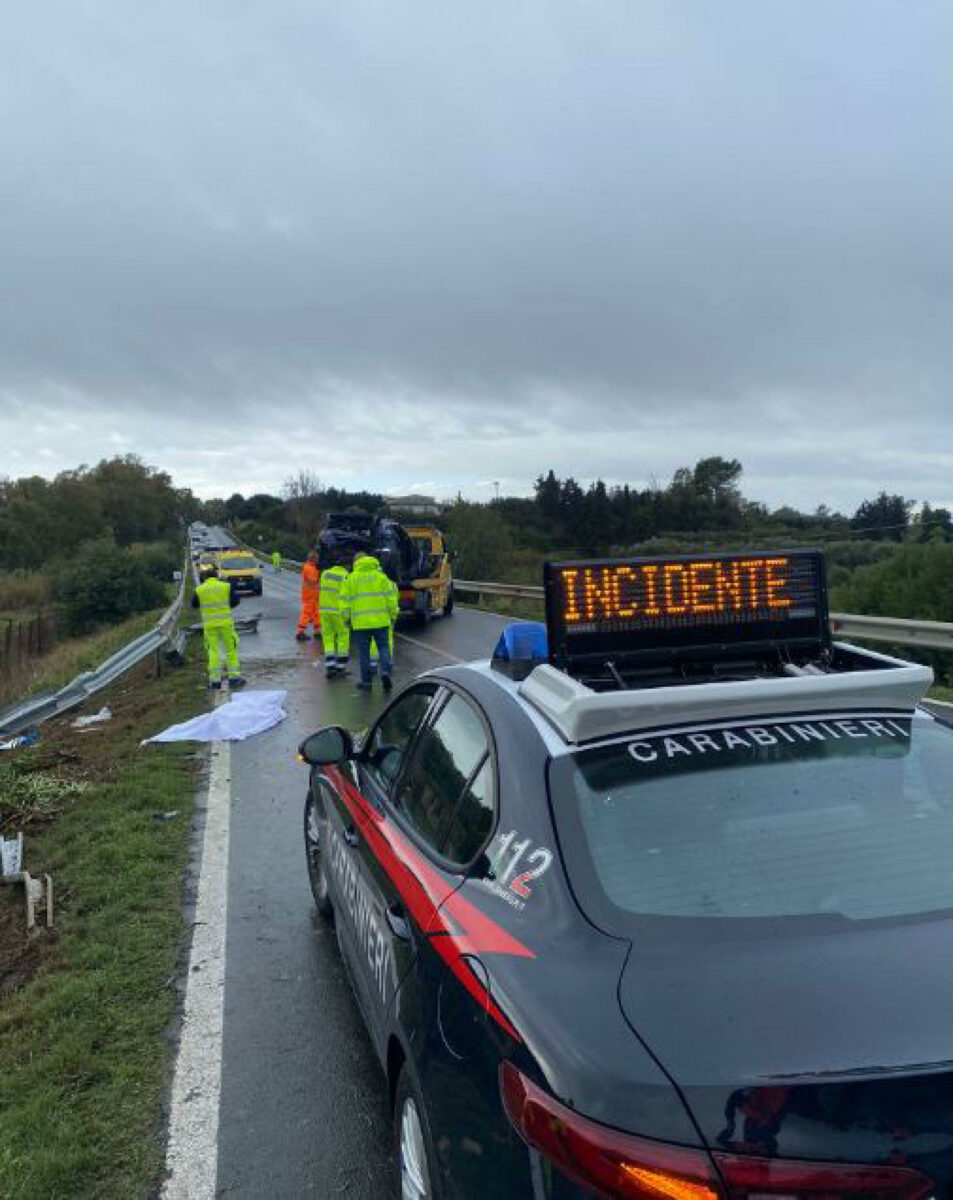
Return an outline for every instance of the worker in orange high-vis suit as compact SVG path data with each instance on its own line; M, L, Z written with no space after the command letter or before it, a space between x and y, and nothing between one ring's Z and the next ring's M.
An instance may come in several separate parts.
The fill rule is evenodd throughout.
M321 630L320 607L320 574L318 566L318 554L314 551L310 551L302 568L301 583L301 591L302 605L296 637L297 641L305 641L308 637L308 625L313 626L314 636L317 637Z

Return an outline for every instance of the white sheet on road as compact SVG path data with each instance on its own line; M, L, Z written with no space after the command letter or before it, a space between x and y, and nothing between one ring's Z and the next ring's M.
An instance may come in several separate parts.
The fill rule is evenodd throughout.
M174 725L164 731L145 740L147 742L164 742L192 740L205 742L216 741L240 741L271 728L281 722L287 715L283 707L287 694L286 690L252 691L239 692L211 711L185 722Z

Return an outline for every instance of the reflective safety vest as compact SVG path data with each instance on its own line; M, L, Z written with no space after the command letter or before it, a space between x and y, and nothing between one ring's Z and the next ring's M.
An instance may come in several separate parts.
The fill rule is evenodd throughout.
M356 630L384 628L395 622L398 612L398 595L396 586L382 570L376 558L370 556L357 560L351 573L340 587L341 612L348 617L352 628Z
M209 577L196 588L203 628L213 628L231 625L231 588L228 582L215 577Z
M341 610L340 591L345 581L348 577L348 569L341 564L327 569L320 576L320 609L322 616L338 616Z

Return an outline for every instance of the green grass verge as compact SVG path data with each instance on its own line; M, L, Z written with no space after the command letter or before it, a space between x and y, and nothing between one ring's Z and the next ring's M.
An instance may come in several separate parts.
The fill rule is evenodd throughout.
M929 698L949 703L953 703L953 688L937 685L930 688L928 694Z
M517 620L534 621L545 621L544 601L529 598L498 596L485 596L480 603L473 603L472 594L466 594L466 601L455 598L455 603L462 608L473 607Z
M52 823L28 828L25 859L30 872L52 874L57 905L55 937L46 934L39 971L0 1002L0 1197L128 1198L147 1194L162 1171L159 1100L167 1078L170 1048L165 1035L176 1001L171 984L182 942L182 878L188 855L194 788L194 749L181 745L138 747L141 738L207 707L198 664L170 671L160 680L126 682L104 696L116 715L109 724L83 736L64 724L43 727L43 742L31 753L37 770L63 770L85 778L92 786L78 798L70 797ZM179 812L175 820L155 821L153 813Z

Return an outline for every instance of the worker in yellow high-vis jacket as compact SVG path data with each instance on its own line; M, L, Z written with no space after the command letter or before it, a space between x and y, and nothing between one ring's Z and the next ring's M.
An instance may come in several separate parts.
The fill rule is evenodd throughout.
M350 631L341 611L341 589L348 577L348 568L342 561L325 569L320 575L320 624L325 654L325 672L328 679L345 673L349 656Z
M208 666L209 688L216 690L221 689L223 673L220 648L224 647L227 677L230 689L238 689L246 685L241 673L238 652L238 638L231 612L240 602L234 583L218 578L217 569L213 567L195 590L191 606L200 610Z
M358 649L361 679L357 686L360 690L369 691L371 687L370 646L372 641L376 641L379 652L382 682L385 692L390 692L392 684L392 661L390 649L390 634L398 613L398 595L395 585L383 571L377 558L360 552L355 557L353 569L340 588L341 611L348 622Z

